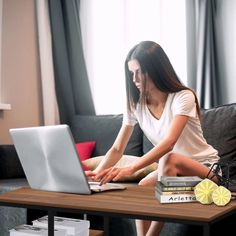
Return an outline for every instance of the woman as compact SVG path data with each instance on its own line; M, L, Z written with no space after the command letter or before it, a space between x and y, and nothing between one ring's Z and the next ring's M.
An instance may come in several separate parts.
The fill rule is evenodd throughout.
M87 172L87 176L93 176L103 184L110 181L117 181L120 177L131 175L138 170L154 162L159 161L158 170L151 173L142 180L139 185L151 186L155 186L156 182L162 175L169 176L198 176L202 178L206 177L212 164L218 161L218 152L211 146L204 139L200 123L200 113L197 98L194 92L180 82L167 56L161 47L154 42L148 41L143 41L131 49L125 62L127 101L127 110L124 115L122 127L113 145L107 153L102 161L93 173ZM122 156L136 123L138 123L146 136L152 143L155 146L139 160L130 166L123 168L115 168L114 166ZM159 235L163 224L162 222L152 222L140 220L136 222L138 235ZM213 177L213 181L217 182L217 178ZM211 172L210 176L215 176Z

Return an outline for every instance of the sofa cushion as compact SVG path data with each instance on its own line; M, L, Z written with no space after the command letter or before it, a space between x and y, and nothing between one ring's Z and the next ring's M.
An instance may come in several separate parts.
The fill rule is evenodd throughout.
M73 117L70 125L74 138L76 142L81 142L89 140L96 140L96 146L93 155L96 156L104 155L113 144L122 124L122 115L99 115L97 116L77 115ZM142 132L139 126L135 126L135 128L130 140L125 151L125 154L129 155L142 156Z
M236 103L231 104L220 106L215 108L203 110L200 112L202 113L201 120L203 131L204 136L209 144L211 144L214 148L218 150L221 162L230 162L234 160L236 162ZM236 163L234 168L230 168L230 177L236 177ZM223 174L225 174L225 169L223 169Z
M18 178L25 177L25 175L20 162L14 146L15 145L0 145L0 179L9 178Z
M83 161L89 159L92 155L93 152L96 145L96 142L94 141L90 141L88 142L82 142L74 144L76 145L76 147L77 151L80 157L80 160Z
M81 161L84 161L90 158L91 157L93 152L96 145L96 142L94 141L88 141L90 142L85 142L75 143L76 147L79 157ZM83 164L83 169L86 170L90 170L84 165Z
M146 153L154 147L154 146L144 134L143 137L143 153L145 154Z

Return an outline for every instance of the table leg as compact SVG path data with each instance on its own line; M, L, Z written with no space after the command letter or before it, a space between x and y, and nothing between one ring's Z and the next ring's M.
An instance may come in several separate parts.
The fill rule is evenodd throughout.
M109 217L108 216L104 216L104 236L109 236Z
M48 213L48 236L54 236L54 218L55 212L51 210L49 210Z
M203 227L203 235L206 236L210 236L210 224L205 224Z

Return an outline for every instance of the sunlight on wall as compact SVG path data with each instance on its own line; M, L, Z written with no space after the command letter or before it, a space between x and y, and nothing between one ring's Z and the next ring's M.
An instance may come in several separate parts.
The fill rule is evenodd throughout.
M169 57L181 80L186 83L186 47L185 12L185 0L113 0L114 1L106 0L81 0L80 11L82 36L86 63L96 111L97 114L115 114L122 113L125 102L125 91L124 62L128 51L136 44L144 40L150 40L155 41L161 45Z

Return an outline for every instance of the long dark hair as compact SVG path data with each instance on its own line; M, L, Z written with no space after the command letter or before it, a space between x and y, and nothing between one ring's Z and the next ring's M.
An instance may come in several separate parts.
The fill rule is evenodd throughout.
M141 68L142 74L147 73L150 78L158 89L163 92L168 93L173 93L178 92L182 90L188 90L192 91L195 97L197 112L200 118L200 110L198 100L195 92L191 89L182 84L172 66L168 57L160 45L154 42L150 41L143 41L133 47L129 52L125 61L126 90L127 98L127 104L130 111L136 108L138 101L142 103L146 102L146 95L145 91L139 91L135 85L132 80L132 74L129 70L128 65L129 60L137 60L139 63ZM142 87L145 89L145 83Z

